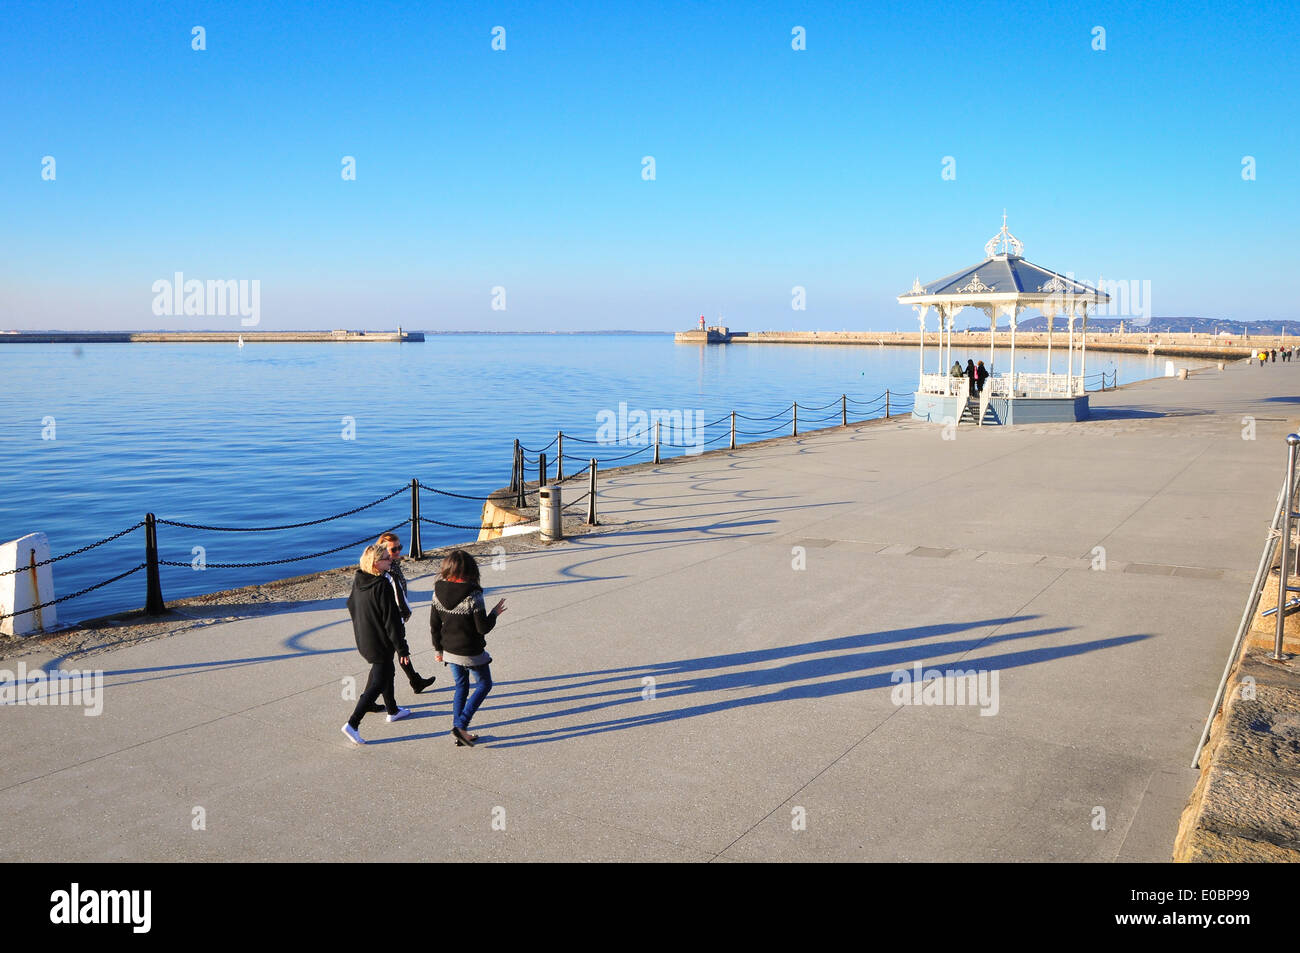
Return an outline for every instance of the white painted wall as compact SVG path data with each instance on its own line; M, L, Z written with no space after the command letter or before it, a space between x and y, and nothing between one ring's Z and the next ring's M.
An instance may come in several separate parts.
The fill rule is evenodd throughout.
M54 599L53 568L51 564L38 567L35 572L35 589L32 581L33 573L29 570L0 576L0 615L5 615ZM34 533L0 545L0 572L7 572L22 566L29 566L34 552L35 561L40 562L50 557L48 538L42 533ZM52 629L57 625L56 606L49 606L40 610L0 620L0 635L25 635Z

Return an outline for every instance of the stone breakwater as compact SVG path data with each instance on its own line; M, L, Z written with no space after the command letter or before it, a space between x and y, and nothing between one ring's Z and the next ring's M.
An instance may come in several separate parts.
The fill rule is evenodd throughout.
M1190 357L1233 359L1246 358L1255 350L1293 346L1300 342L1297 338L1244 336L1223 337L1209 334L1169 333L1090 333L1087 339L1087 350ZM715 330L676 332L675 342L691 344L803 344L917 347L920 342L920 332L832 331L786 332L778 331L744 332ZM987 331L954 332L951 337L952 347L977 350L990 346ZM1016 332L1017 348L1047 348L1049 336L1046 332ZM1070 341L1069 331L1055 331L1050 335L1052 348L1064 349ZM1008 349L1011 343L1010 331L999 329L995 339L995 348ZM939 332L927 332L924 337L926 347L940 346ZM1073 341L1076 349L1080 347L1081 335L1077 327Z
M334 331L291 331L281 332L195 331L119 332L0 332L0 343L69 343L74 344L97 343L235 343L242 339L245 344L261 343L322 342L423 342L423 332L374 332L338 330Z

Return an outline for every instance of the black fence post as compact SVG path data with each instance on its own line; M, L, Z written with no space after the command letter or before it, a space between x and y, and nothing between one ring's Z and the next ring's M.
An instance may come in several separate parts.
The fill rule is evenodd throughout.
M547 457L545 452L539 453L539 489L547 483Z
M654 449L653 464L660 464L660 421L656 419L654 423Z
M514 441L512 460L512 467L510 489L513 492L518 492L521 476L519 465L520 461L520 445L517 437Z
M413 478L411 482L411 527L408 554L412 559L423 559L420 532L420 525L419 484L418 478Z
M730 450L736 450L736 430L735 419L736 415L733 410L730 414Z
M528 476L524 471L524 447L519 447L519 458L517 458L517 468L519 468L519 494L515 499L515 506L523 510L526 502L526 497L524 489L525 482L528 482Z
M890 392L887 387L885 394L885 416L887 419L890 415Z
M597 520L596 495L597 489L597 460L594 458L590 458L590 469L587 524L593 526L598 525Z
M798 436L798 417L797 412L798 408L797 401L792 403L793 417L793 423L792 436Z
M145 612L150 615L159 615L167 612L161 592L157 542L156 519L154 513L148 513L145 518L146 554L146 568L147 590Z
M842 426L847 426L847 399L846 395L842 395L841 407L842 413Z
M561 429L557 434L556 483L562 482L564 478L563 471L563 433Z

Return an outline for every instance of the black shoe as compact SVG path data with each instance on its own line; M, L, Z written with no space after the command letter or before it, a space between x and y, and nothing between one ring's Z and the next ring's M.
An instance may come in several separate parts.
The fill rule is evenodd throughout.
M436 677L430 677L426 678L418 677L410 682L412 690L415 694L419 694L434 684Z
M463 729L457 728L452 728L452 734L456 741L456 746L464 746L473 747L475 743L477 736L471 735Z

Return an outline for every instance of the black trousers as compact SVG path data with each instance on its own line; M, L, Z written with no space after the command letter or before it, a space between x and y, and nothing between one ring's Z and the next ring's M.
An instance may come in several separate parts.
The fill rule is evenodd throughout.
M421 680L421 677L408 658L408 661L404 663L399 663L402 670L408 679L413 689L417 686L417 680Z
M382 694L388 715L395 714L398 709L395 701L394 690L395 667L391 657L383 661L373 663L366 686L348 722L355 729L359 728L362 719L376 699Z

